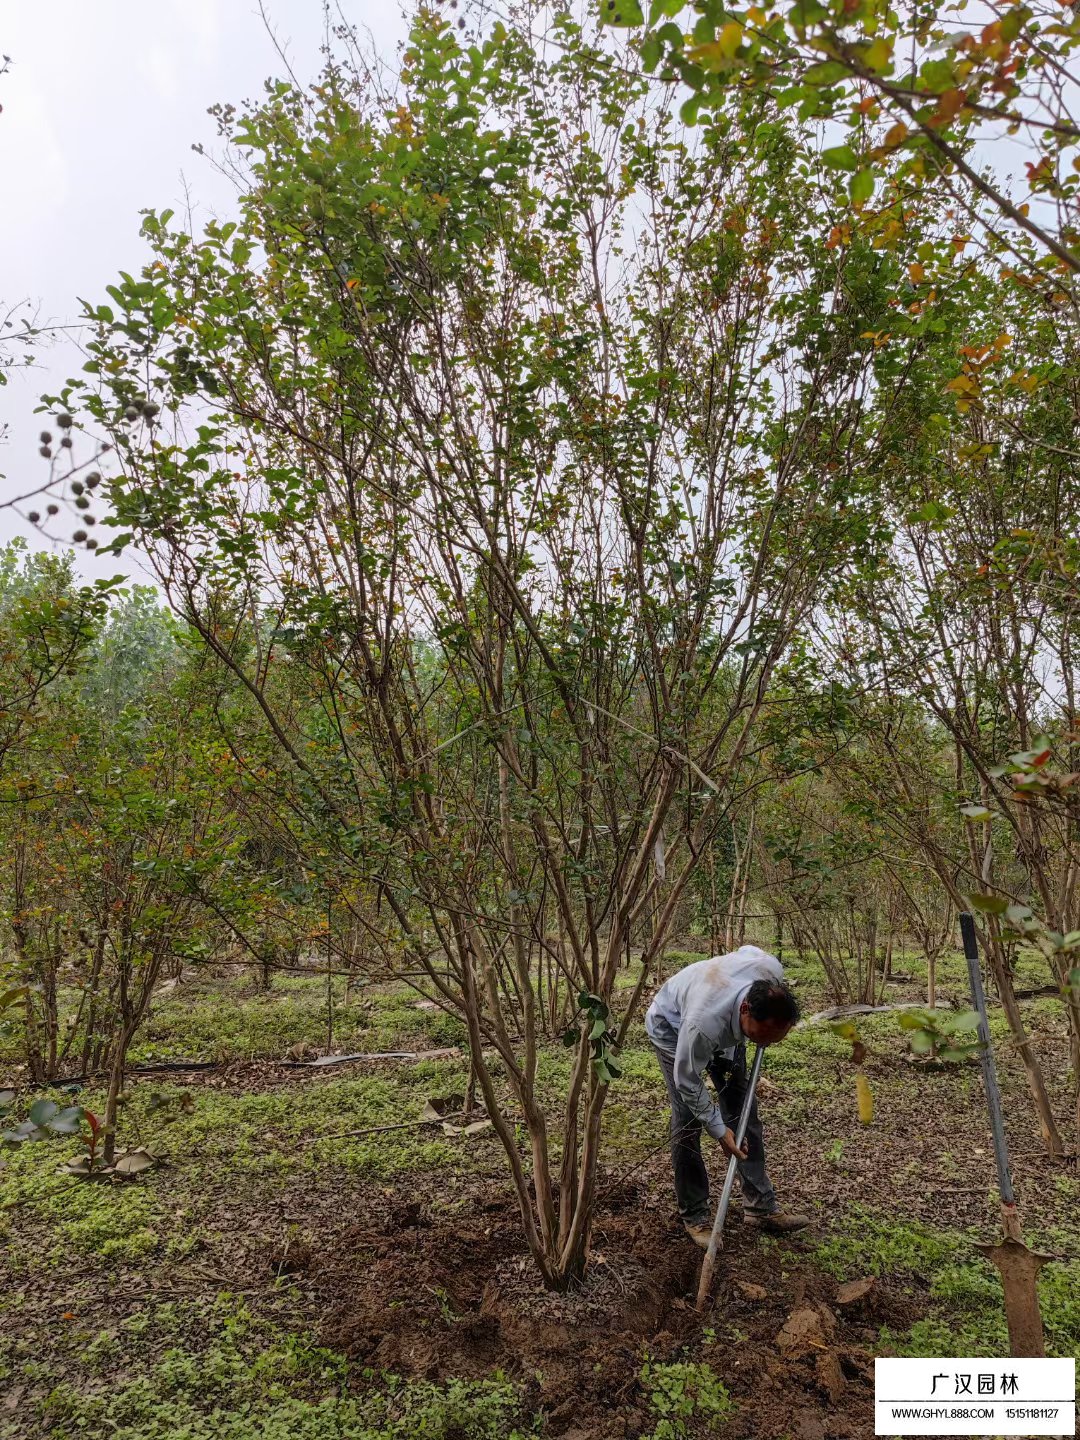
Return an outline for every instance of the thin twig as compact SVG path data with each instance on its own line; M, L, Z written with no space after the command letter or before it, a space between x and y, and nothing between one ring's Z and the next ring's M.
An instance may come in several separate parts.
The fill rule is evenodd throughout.
M446 1115L435 1118L424 1118L416 1120L341 1132L336 1132L326 1135L308 1137L307 1143L315 1143L319 1141L359 1137L380 1133L440 1124L447 1120L463 1117L470 1112L462 1111L450 1112Z

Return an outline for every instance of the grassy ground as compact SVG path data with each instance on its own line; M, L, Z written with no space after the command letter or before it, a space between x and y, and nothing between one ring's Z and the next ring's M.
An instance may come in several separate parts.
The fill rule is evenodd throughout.
M488 1366L463 1375L396 1374L357 1362L325 1342L325 1293L310 1277L320 1257L348 1248L349 1226L367 1216L419 1206L427 1216L471 1218L507 1189L501 1152L491 1133L466 1138L421 1127L355 1138L341 1133L419 1118L426 1098L461 1093L466 1074L462 1055L411 1062L366 1062L315 1073L277 1064L297 1043L326 1048L325 980L279 977L268 994L236 976L186 983L162 1000L136 1047L138 1061L213 1060L222 1069L133 1079L123 1111L123 1138L161 1153L163 1167L125 1185L81 1184L56 1173L76 1146L64 1140L8 1152L0 1180L0 1436L3 1440L105 1433L128 1440L250 1440L411 1437L474 1440L575 1433L546 1414L535 1387ZM772 1174L785 1202L811 1209L817 1223L809 1238L790 1243L763 1238L737 1252L741 1276L877 1277L890 1303L865 1332L870 1349L895 1354L1003 1354L1006 1348L1000 1284L970 1243L995 1231L992 1157L977 1067L921 1071L909 1065L895 1016L862 1021L877 1112L871 1126L858 1124L849 1047L823 1026L803 1027L767 1058L764 1106ZM732 1358L750 1332L721 1302L707 1326L642 1346L620 1434L653 1437L759 1433L739 1409ZM1051 1166L1042 1155L1021 1070L1004 1042L999 1053L1020 1204L1029 1239L1060 1257L1043 1271L1040 1287L1050 1352L1080 1355L1080 1189L1075 1168ZM606 1110L609 1174L632 1177L662 1227L670 1210L662 1085L639 1025ZM335 996L335 1048L342 1051L431 1050L462 1045L461 1025L404 989ZM1066 1049L1059 1005L1037 998L1024 1008L1063 1114ZM554 1045L542 1056L542 1081L555 1093L566 1078L568 1053ZM815 965L790 966L811 1008L828 1002ZM941 966L939 990L963 1000L963 961L951 956ZM431 1287L433 1326L454 1320L453 1297ZM912 979L894 997L916 996L923 978L913 956L896 965ZM78 1098L93 1110L103 1099L91 1084ZM1007 1040L1003 1018L994 1016L995 1038Z

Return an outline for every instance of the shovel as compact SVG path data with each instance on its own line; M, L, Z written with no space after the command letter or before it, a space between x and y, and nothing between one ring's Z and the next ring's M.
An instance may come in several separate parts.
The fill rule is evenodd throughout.
M732 1194L738 1163L736 1156L730 1156L723 1188L715 1217L708 1247L702 1265L696 1303L697 1312L702 1312L708 1300L716 1257ZM764 1055L764 1048L759 1045L756 1049L736 1133L736 1147L742 1147Z
M1052 1256L1030 1250L1024 1242L1010 1174L1008 1152L1002 1117L1001 1099L990 1041L985 997L982 983L974 922L970 913L961 913L959 917L973 1003L979 1017L980 1058L992 1130L1000 1198L1003 1239L995 1244L983 1243L975 1245L997 1268L1001 1276L1011 1355L1015 1357L1041 1357L1045 1355L1044 1333L1036 1281L1040 1269Z

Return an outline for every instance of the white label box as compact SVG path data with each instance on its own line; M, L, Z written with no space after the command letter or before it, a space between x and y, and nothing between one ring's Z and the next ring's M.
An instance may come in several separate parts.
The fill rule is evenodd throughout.
M881 1358L875 1359L875 1434L898 1436L1076 1436L1075 1358L1058 1359L961 1357L944 1359Z

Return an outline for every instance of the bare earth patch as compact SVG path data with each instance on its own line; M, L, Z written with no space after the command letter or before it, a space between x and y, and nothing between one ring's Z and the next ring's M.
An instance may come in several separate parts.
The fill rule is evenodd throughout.
M465 1216L446 1217L418 1208L356 1225L314 1258L307 1280L324 1311L323 1340L365 1366L423 1378L478 1377L499 1369L524 1385L530 1403L547 1414L550 1435L639 1436L651 1429L641 1377L643 1360L674 1361L692 1344L696 1356L713 1364L741 1405L717 1433L767 1439L789 1434L860 1438L871 1433L872 1346L882 1322L909 1323L910 1305L880 1285L857 1319L834 1309L837 1284L792 1256L766 1251L734 1221L729 1246L721 1256L713 1311L701 1318L692 1309L701 1253L644 1191L626 1189L597 1217L590 1270L583 1285L562 1296L543 1291L521 1246L514 1205L493 1197ZM784 1338L792 1316L808 1311L821 1317L794 1345ZM747 1299L735 1282L750 1275L766 1298Z

